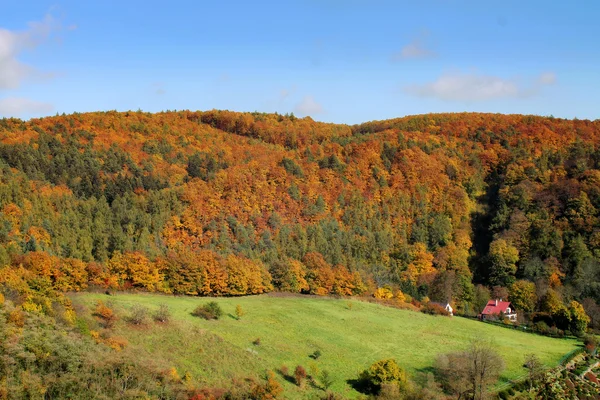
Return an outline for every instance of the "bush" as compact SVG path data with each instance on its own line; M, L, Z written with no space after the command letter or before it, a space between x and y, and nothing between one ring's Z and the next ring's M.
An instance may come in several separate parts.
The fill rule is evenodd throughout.
M598 345L598 339L593 335L586 335L585 339L584 340L584 344L586 351L590 354L594 354Z
M272 371L268 371L267 374L265 383L256 383L252 389L250 398L258 400L269 399L276 399L282 394L283 390L280 383L276 380L275 375Z
M289 370L287 366L286 365L282 365L279 371L280 371L280 373L284 376L288 376L289 374Z
M171 314L170 310L168 306L164 304L161 304L158 310L153 314L153 318L156 322L165 323L169 322L170 318L171 318Z
M109 329L113 328L117 320L117 317L111 308L107 306L100 300L98 300L95 308L93 314L99 321L102 327Z
M217 320L223 315L223 311L217 302L212 301L204 305L198 306L192 313L192 315L203 318L207 320L213 320L211 319Z
M300 365L299 365L295 368L294 375L295 381L298 386L302 386L305 379L306 379L307 375L305 368Z
M428 303L422 307L421 312L431 315L436 315L449 316L449 312L443 307L441 305L432 303Z
M320 350L315 350L310 356L310 358L313 358L315 360L319 359L321 357L322 353Z
M539 321L534 324L534 331L543 335L547 335L549 332L549 326L543 321Z
M127 321L135 325L141 325L145 323L148 315L148 309L145 307L138 304L137 304L132 307L132 309L131 313Z
M240 320L243 315L245 315L245 312L241 306L242 305L238 305L240 304L236 305L235 313L238 320Z
M402 386L406 381L406 372L398 365L394 359L385 359L377 362L361 373L359 378L365 385L369 387L372 392L379 392L383 384L392 384Z
M323 388L326 392L333 385L334 381L333 377L331 375L328 370L323 370L321 373L320 378Z

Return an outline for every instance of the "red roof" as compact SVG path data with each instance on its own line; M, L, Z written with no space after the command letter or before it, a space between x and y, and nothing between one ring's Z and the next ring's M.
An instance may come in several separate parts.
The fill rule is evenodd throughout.
M490 300L487 304L484 309L481 313L483 315L494 315L502 313L507 313L507 308L510 308L512 314L515 312L514 308L511 303L507 301L497 300Z

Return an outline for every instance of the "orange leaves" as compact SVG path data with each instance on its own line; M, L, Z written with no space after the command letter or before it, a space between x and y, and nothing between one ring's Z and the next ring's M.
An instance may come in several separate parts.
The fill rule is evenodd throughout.
M324 259L320 253L308 253L303 260L306 267L306 280L311 294L324 295L333 294L343 296L348 296L362 293L367 289L358 273L351 273L345 266L337 265L332 268Z
M165 275L165 281L169 291L182 294L212 296L260 294L272 290L271 278L265 267L260 263L240 256L230 255L224 259L211 250L200 250L196 252L182 250L177 253L172 253L166 258L159 261L161 269Z
M228 275L227 284L227 291L229 295L259 294L264 292L270 290L270 277L263 266L249 259L233 255L229 255L225 261L225 266Z
M418 281L418 277L435 272L433 265L433 255L427 251L425 244L421 243L417 243L410 249L410 257L412 261L409 263L406 270L403 274L405 279L409 280L414 283Z
M137 252L121 254L116 252L108 263L109 270L118 277L120 285L123 286L127 283L135 287L143 288L150 291L155 291L162 279L159 273L157 266L141 253Z

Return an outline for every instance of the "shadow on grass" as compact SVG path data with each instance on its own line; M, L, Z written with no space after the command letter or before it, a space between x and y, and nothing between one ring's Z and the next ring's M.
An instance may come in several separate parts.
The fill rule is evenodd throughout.
M296 381L294 377L290 375L285 373L279 369L278 368L277 372L284 380L295 385L296 385Z
M228 313L227 316L235 320L239 320L239 318L230 313Z
M363 379L350 379L346 381L352 388L360 393L365 394L372 394L373 392L373 387L368 382Z

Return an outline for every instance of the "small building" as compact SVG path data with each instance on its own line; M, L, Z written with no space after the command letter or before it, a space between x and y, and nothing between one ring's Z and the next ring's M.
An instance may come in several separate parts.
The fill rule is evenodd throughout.
M429 303L434 304L439 306L443 308L448 312L449 316L453 316L453 309L450 304L451 303L445 302L447 303L431 302Z
M507 301L503 301L502 299L496 299L494 300L490 300L484 308L480 315L481 320L497 320L507 318L508 320L516 322L517 318L517 314L515 309L511 303Z

